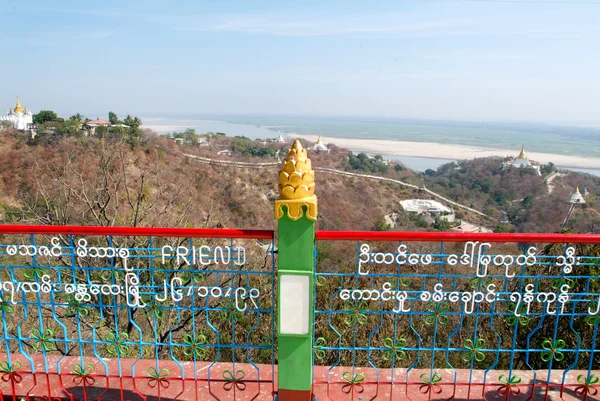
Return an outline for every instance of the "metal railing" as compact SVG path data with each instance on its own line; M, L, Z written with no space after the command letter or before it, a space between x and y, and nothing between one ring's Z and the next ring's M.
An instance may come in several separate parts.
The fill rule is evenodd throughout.
M316 236L314 367L315 382L314 391L318 399L340 400L453 399L594 399L598 392L600 360L599 329L600 316L600 235L358 232L317 231Z
M273 399L275 390L275 293L273 232L263 230L188 229L116 227L0 226L0 312L3 320L0 329L0 391L6 399L100 399L194 399L198 400L253 399Z
M314 282L314 393L318 400L474 399L594 399L598 395L600 356L599 335L600 307L600 235L355 232L317 231ZM0 226L0 394L7 399L45 400L74 399L273 400L276 394L277 334L274 232L263 230L98 227Z

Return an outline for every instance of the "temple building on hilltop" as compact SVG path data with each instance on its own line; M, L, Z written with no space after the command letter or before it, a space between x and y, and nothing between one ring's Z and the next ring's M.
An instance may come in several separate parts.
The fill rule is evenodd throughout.
M89 135L94 135L97 127L110 127L111 123L108 121L99 119L97 116L97 120L91 120L86 122L84 126L86 131Z
M319 136L317 142L312 146L311 150L316 152L318 153L322 152L326 152L329 153L330 151L327 147L323 142L321 136Z
M411 212L421 214L428 213L437 215L442 214L450 214L454 211L450 208L445 206L439 202L433 200L419 199L406 199L406 200L399 201L405 212Z
M535 162L529 160L526 151L525 153L524 145L522 145L522 148L519 154L516 158L509 157L503 164L504 167L530 168L534 169L537 174L541 176L540 166L539 163Z
M6 121L12 124L13 128L19 130L27 130L31 129L33 124L32 117L33 116L32 112L21 106L19 98L17 97L16 105L14 109L9 109L7 116L0 116L0 121Z
M569 203L575 204L579 204L586 203L586 202L583 196L580 192L578 187L576 187L576 190L571 194L569 199Z

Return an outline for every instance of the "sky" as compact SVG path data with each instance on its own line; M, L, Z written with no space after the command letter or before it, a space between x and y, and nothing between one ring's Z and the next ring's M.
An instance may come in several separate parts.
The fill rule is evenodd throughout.
M109 113L158 116L229 114L270 115L365 116L487 121L527 121L600 126L600 0L466 0L320 1L137 0L121 1L65 0L0 0L0 111L13 105L16 94L30 110L51 109L66 117L77 112L93 117Z

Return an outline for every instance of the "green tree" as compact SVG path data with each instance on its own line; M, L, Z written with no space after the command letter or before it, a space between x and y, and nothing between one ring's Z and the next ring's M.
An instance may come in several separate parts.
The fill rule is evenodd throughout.
M509 226L505 224L499 224L494 228L494 232L499 233L507 233L515 231Z
M79 134L81 130L81 121L73 119L68 119L62 123L57 126L56 129L57 134L64 136L70 136Z
M388 231L390 228L390 226L388 225L384 216L380 216L376 222L375 223L373 229L376 231Z
M69 120L71 120L78 121L82 123L86 121L87 119L87 118L79 113L76 113L76 114L70 117L69 116Z
M57 120L58 117L56 113L50 110L42 110L38 113L33 115L32 120L34 124L42 124L48 121L53 121Z
M541 170L542 174L549 174L553 173L556 169L554 164L551 162L550 162L546 165L542 166Z
M437 216L434 221L433 228L438 231L448 231L450 228L450 223L445 219L440 216Z
M109 122L113 125L118 124L118 117L115 112L110 111L108 114Z
M141 119L137 117L133 117L129 115L127 115L123 121L125 125L127 125L131 127L138 128L142 125L142 123Z

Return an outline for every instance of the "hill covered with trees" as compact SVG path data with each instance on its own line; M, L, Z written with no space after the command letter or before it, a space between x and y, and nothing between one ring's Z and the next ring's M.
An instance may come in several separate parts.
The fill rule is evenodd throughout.
M5 162L0 165L0 212L5 223L198 227L241 227L274 228L272 205L278 194L276 188L279 167L247 168L201 163L190 156L254 163L276 162L283 157L290 144L267 140L254 140L222 134L200 135L191 130L160 136L149 130L110 130L92 136L61 130L54 130L34 140L19 132L6 130L0 134L0 154ZM502 168L502 159L489 158L444 165L436 171L428 170L425 174L414 172L397 163L386 162L383 158L351 153L332 144L327 152L309 152L313 166L385 177L429 189L445 197L492 216L488 219L455 207L456 218L489 227L497 231L554 232L559 230L569 207L567 199L575 187L586 187L590 194L585 205L577 206L566 228L574 232L591 232L600 218L595 208L600 189L599 178L584 174L568 173L554 177L551 194L545 180L555 172L553 166L544 166L542 177L530 169ZM316 174L320 216L318 228L337 230L448 230L450 225L427 221L417 214L404 212L399 200L431 197L417 189L378 180L343 176L323 171ZM394 216L394 224L389 224L390 216Z

